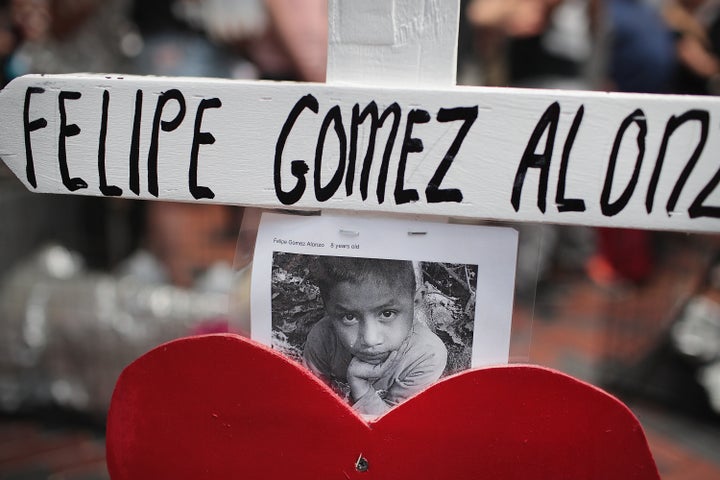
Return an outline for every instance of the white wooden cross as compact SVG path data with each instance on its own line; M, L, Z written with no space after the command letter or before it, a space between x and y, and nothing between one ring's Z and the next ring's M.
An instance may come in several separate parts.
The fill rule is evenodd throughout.
M468 87L455 86L459 0L330 0L327 84L91 75L28 76L17 79L0 93L0 156L31 191L297 209L361 211L451 217L709 232L720 231L720 100L715 98Z

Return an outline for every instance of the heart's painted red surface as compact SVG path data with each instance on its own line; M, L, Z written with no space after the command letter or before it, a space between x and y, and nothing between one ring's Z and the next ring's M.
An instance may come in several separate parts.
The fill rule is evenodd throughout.
M107 429L108 467L113 480L341 479L573 479L659 479L658 473L641 427L630 411L620 401L596 388L555 371L533 366L511 366L476 369L445 379L368 424L328 388L300 366L261 345L234 335L212 335L178 340L156 348L129 366L121 375L112 400ZM367 469L355 467L360 456L367 460Z

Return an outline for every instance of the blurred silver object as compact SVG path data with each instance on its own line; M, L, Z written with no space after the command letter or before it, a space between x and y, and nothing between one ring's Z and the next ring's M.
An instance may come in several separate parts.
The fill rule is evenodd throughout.
M714 411L720 414L720 359L714 362L700 368L698 374L698 379L700 383L705 389L708 395L709 402Z
M227 317L230 277L217 274L211 290L193 290L178 288L161 282L163 275L158 264L145 254L139 254L120 276L86 271L79 256L60 247L52 246L45 249L6 276L0 286L0 409L6 411L43 406L57 405L96 415L105 414L117 377L125 366L158 344L202 330L203 322ZM228 280L227 288L222 290L222 277Z
M680 318L674 323L671 333L674 344L678 351L684 355L693 359L701 364L708 363L720 358L720 305L708 297L698 295L689 300Z
M720 414L720 305L713 299L703 295L697 295L690 299L678 319L673 325L671 331L671 339L676 350L689 359L697 366L696 379L706 392L709 404L716 413ZM709 283L715 290L718 286L718 268L714 267L709 274Z

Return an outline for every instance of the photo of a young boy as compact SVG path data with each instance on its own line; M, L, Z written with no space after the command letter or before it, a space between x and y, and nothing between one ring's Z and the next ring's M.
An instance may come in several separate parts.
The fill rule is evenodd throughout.
M272 344L274 348L302 363L363 415L370 417L378 416L423 390L444 376L470 367L474 312L474 290L478 267L432 263L415 263L405 260L309 255L275 252L273 264L273 315ZM461 275L448 276L451 266L463 272L466 285L458 287ZM427 277L433 277L433 281L446 292L435 289ZM451 310L453 300L458 303L457 309ZM434 302L439 304L432 308L427 307ZM464 291L466 298L459 298Z
M355 409L365 415L379 415L429 386L441 377L447 363L447 349L438 336L416 317L416 286L414 270L411 261L341 257L320 257L318 268L317 281L324 304L325 315L309 332L303 353L305 365L318 376L331 382L346 382L350 390L350 398Z

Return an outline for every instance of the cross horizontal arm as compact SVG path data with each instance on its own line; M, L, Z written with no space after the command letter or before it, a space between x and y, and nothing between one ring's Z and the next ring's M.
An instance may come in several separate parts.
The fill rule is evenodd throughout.
M0 155L22 182L32 191L298 209L348 210L432 215L470 219L574 224L708 232L720 232L720 158L716 157L720 147L720 100L710 98L459 87L406 89L314 84L88 75L29 76L14 80L0 95Z

